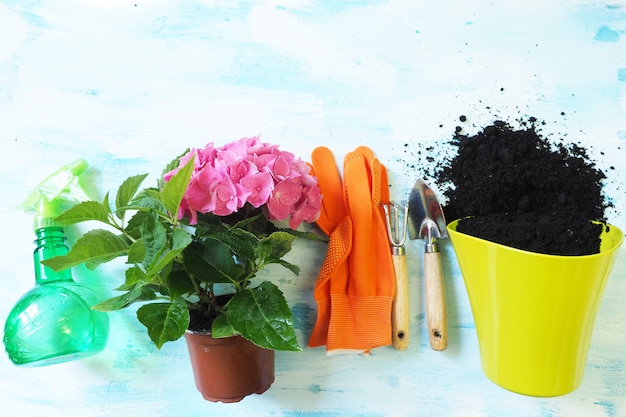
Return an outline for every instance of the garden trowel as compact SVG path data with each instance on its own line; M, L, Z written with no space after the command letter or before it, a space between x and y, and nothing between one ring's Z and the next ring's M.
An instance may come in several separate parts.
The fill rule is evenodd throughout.
M447 238L446 223L441 206L434 192L423 180L419 179L415 184L409 196L409 238L414 239L424 239L425 243L424 265L425 285L426 311L430 344L432 349L440 351L447 349L447 320L445 295L441 257L437 243L437 238Z

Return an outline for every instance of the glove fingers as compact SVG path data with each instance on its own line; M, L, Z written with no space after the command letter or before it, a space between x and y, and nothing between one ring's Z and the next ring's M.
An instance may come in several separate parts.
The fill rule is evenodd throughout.
M342 220L346 216L346 211L343 196L343 190L340 175L335 160L331 151L325 147L321 146L314 149L312 153L312 163L314 172L318 180L318 184L322 197L322 208L320 217L317 222L318 226L329 236L335 228Z
M380 255L379 260L376 264L378 277L377 284L377 290L379 295L386 295L394 297L396 292L395 281L395 272L392 259L389 238L387 230L387 222L382 205L389 203L389 190L386 167L377 159L373 159L371 167L373 180L373 187L378 190L373 190L374 209L376 213L373 217L373 241L376 245L376 252Z
M369 240L372 253L371 257L377 260L370 266L375 272L376 278L372 278L375 286L376 295L395 296L395 284L393 264L390 252L390 244L388 237L386 219L382 205L389 202L389 190L387 172L386 168L374 155L373 151L369 148L365 146L360 146L354 151L359 153L363 158L365 162L371 189L371 208L372 212L371 217L372 225Z
M366 166L366 161L360 153L349 152L344 159L344 186L349 214L353 224L353 243L350 258L350 280L348 292L355 295L375 295L376 278L374 274L373 264L376 254L372 252L371 240L372 224L372 214L371 191L369 183L369 171Z

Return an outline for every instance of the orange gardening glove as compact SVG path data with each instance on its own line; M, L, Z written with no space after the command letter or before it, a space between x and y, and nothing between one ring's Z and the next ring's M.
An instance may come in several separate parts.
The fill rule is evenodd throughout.
M348 255L351 249L352 231L352 225L345 208L342 183L335 160L331 151L325 147L317 147L312 154L312 163L314 174L317 176L321 194L323 195L321 212L317 224L324 233L330 238L325 259L320 269L314 290L314 296L317 306L317 319L309 339L309 347L323 346L327 344L328 331L331 314L331 293L333 286L335 292L346 291L349 271L348 262Z
M384 216L380 203L381 196L388 192L385 167L375 158L369 148L361 147L346 155L344 161L344 197L352 227L351 249L348 259L349 276L346 288L340 288L339 283L331 289L331 313L328 331L327 349L329 353L345 351L367 352L372 348L391 344L391 315L393 299L395 295L395 283L394 272Z

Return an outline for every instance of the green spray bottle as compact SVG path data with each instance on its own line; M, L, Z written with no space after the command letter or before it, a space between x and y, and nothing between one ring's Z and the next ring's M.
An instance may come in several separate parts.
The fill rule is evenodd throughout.
M42 182L24 202L23 207L36 210L34 225L36 248L33 255L35 271L35 286L20 298L9 314L5 324L3 341L10 360L16 365L29 366L39 366L65 362L90 356L103 350L108 337L109 321L108 314L90 309L99 301L95 291L74 281L69 270L57 272L41 264L42 260L67 254L68 248L65 242L64 229L53 222L62 211L63 202L70 201L85 200L86 196L78 182L78 178L87 167L87 161L80 159L56 171Z

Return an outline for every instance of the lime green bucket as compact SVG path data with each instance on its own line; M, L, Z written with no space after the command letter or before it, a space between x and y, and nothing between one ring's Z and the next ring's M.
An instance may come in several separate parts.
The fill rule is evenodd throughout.
M483 372L494 383L508 390L525 395L547 397L562 395L574 391L582 382L592 331L606 283L615 260L617 251L624 239L622 231L612 225L602 233L600 253L582 256L560 256L540 254L516 249L457 232L458 220L449 224L447 228L456 253L469 298L476 326Z

